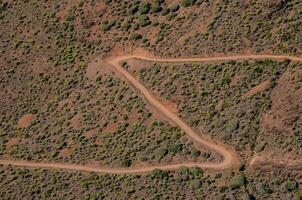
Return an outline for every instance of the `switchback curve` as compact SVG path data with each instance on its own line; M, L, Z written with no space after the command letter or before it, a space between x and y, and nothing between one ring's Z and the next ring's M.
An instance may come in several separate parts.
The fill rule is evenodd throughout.
M137 55L126 55L124 56L112 57L106 59L107 63L112 65L116 71L124 77L137 89L143 94L147 101L159 111L175 123L191 138L195 141L216 151L223 156L223 161L219 163L196 163L192 162L190 163L170 164L155 166L144 167L122 168L91 167L83 165L79 165L59 163L36 162L17 160L0 160L0 164L5 165L11 165L23 167L48 168L84 171L103 173L122 174L143 173L152 171L156 169L167 170L174 170L183 167L193 167L208 168L216 170L223 170L231 167L238 163L238 159L234 152L228 149L222 144L206 139L198 134L175 114L170 111L142 84L125 69L120 64L121 61L127 60L132 58L156 62L197 62L218 61L235 60L258 59L288 60L302 62L302 58L293 56L281 55L240 55L220 57L180 58L160 58Z

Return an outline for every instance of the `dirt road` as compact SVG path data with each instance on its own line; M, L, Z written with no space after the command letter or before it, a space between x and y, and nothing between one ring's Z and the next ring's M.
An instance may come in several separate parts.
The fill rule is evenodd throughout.
M0 164L5 165L9 165L22 167L35 168L59 169L69 170L82 171L113 174L134 174L150 172L156 169L165 170L175 170L181 167L196 167L214 169L220 170L221 169L219 163L218 164L212 163L207 164L207 163L203 164L193 163L168 164L156 166L144 167L119 168L99 167L94 167L82 165L79 165L59 163L36 162L28 161L16 160L18 161L10 160L0 160Z
M229 168L237 164L238 163L238 159L235 153L231 150L227 148L221 143L213 141L197 133L177 116L177 115L168 110L151 92L124 68L120 64L120 62L133 58L149 61L160 62L195 62L218 61L235 60L258 59L264 59L285 60L283 59L302 62L302 57L298 57L278 55L243 55L223 57L203 58L159 58L136 55L128 55L124 56L113 57L106 59L107 63L112 65L114 69L133 85L146 99L150 104L180 127L191 139L198 143L216 151L223 156L223 162L203 163L191 163L169 164L156 166L144 167L122 168L91 167L82 165L78 165L58 163L50 163L38 162L24 161L4 160L0 160L0 164L5 165L11 165L25 167L48 168L72 170L86 171L102 173L125 174L150 172L156 169L167 170L174 170L183 167L193 167L208 168L216 170L221 170Z
M216 151L223 156L224 160L220 163L210 164L205 164L195 163L195 167L196 166L203 168L221 169L225 169L230 167L237 162L237 158L233 152L229 150L221 143L219 145L212 141L200 136L202 135L197 133L184 122L175 114L166 108L150 91L125 69L120 65L120 62L132 58L137 58L145 60L150 60L160 62L166 61L165 59L161 60L162 59L154 59L146 57L128 56L124 56L122 57L118 57L106 60L107 62L113 66L118 73L125 77L127 81L128 81L145 97L148 102L160 112L175 123L177 125L192 139L198 143Z
M239 60L250 60L248 59L255 60L267 59L276 60L289 60L293 61L302 62L302 57L293 56L281 55L236 55L232 56L212 57L203 57L183 58L163 58L151 57L139 55L125 55L123 56L109 58L108 61L112 61L117 62L115 61L121 62L119 61L127 60L132 58L137 59L148 61L157 62L203 62L218 61Z

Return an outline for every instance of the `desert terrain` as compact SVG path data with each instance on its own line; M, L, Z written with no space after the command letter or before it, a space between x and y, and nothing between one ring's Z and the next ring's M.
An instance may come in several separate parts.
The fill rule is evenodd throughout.
M0 68L0 186L0 199L246 199L302 199L302 11L302 3L298 0L257 1L195 0L147 0L141 1L89 0L53 1L19 0L15 1L5 0L0 2L1 43Z

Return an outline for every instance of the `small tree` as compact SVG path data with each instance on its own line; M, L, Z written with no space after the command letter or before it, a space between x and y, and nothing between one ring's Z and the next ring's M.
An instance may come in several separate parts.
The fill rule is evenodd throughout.
M139 25L142 27L144 27L152 23L150 22L152 21L150 21L148 16L144 15L142 15L138 17L139 21Z
M138 6L136 5L132 5L134 6L130 7L128 11L129 15L135 15L135 14L138 10Z
M183 151L182 150L182 144L171 144L169 147L169 152L176 153Z
M153 3L152 6L152 11L153 13L157 13L161 11L162 9L159 2L157 1Z
M171 11L174 12L178 11L179 9L179 5L177 4L173 4L170 8Z
M143 37L141 35L137 33L133 33L131 36L131 39L134 40L139 40Z
M122 162L122 166L125 167L130 167L132 163L131 160L127 159L124 159Z
M169 172L158 169L155 169L152 173L153 177L161 179L167 179L169 176Z
M233 177L230 182L230 187L233 189L239 188L240 187L244 185L245 185L246 181L246 179L244 175L240 175Z
M140 14L147 14L150 10L151 6L148 2L144 1L142 1L139 6L139 10Z
M195 150L192 150L191 154L194 159L195 159L201 155L201 152L199 150L193 149Z
M196 2L196 0L182 0L182 6L186 7L194 5Z
M287 181L285 185L285 189L290 192L291 192L297 189L298 187L298 183L294 180L291 180Z

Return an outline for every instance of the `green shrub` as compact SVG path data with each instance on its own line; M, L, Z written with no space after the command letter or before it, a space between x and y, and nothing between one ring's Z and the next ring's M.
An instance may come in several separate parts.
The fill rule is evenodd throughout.
M8 3L6 2L2 3L1 1L0 4L0 12L2 12L6 10L8 6Z
M155 27L159 25L159 23L156 19L156 21L153 21L152 25Z
M164 16L170 13L170 9L169 8L165 8L164 10L163 8L162 15Z
M7 133L2 129L0 129L0 137L3 137L7 135Z
M257 144L254 149L256 153L257 151L257 153L263 151L265 147L266 144L264 143L259 143L261 144Z
M139 40L143 37L141 35L137 33L133 33L131 36L131 39L134 40Z
M123 26L122 25L122 29L125 31L128 31L131 26L128 22L125 22Z
M266 183L260 183L256 185L256 188L257 190L261 195L270 194L273 192L270 188L268 184Z
M171 144L169 147L169 152L176 153L183 151L182 150L182 145L180 144Z
M96 78L96 82L99 83L100 82L102 77L99 75L97 75Z
M206 159L210 158L211 154L208 152L203 152L202 154L203 158L207 158Z
M163 158L168 154L168 150L165 148L161 148L157 150L157 154L160 159Z
M131 160L127 159L124 159L122 162L122 166L125 167L130 167L132 163Z
M290 192L291 192L297 189L298 187L298 183L294 180L291 180L287 181L285 185L285 189Z
M242 200L255 200L255 197L253 195L246 193L244 195L243 193Z
M75 18L75 16L70 14L66 16L65 20L71 22L69 21L73 21Z
M134 30L138 30L139 28L139 24L135 23L134 24L133 22L132 27Z
M104 0L104 2L107 6L110 2L111 3L112 0Z
M225 123L224 119L218 118L219 119L215 119L214 124L214 125L216 128L220 128L223 127L223 126Z
M178 15L176 13L172 12L173 13L168 13L170 14L166 15L166 19L169 21L175 19L175 17Z
M152 173L153 177L160 179L166 179L170 176L169 175L168 171L164 171L159 169L155 169Z
M108 31L115 25L115 21L110 21L112 22L104 23L102 25L102 30L104 31Z
M148 16L144 15L142 15L138 17L139 21L139 25L142 27L144 27L152 23L150 22L152 21L150 21Z
M133 5L133 6L129 8L128 13L131 15L135 15L135 14L138 10L138 6L137 5Z
M236 121L229 123L226 127L226 132L228 133L232 133L239 128L239 123Z
M106 13L102 10L101 10L98 15L100 17L101 17Z
M177 4L173 4L170 8L171 11L174 12L178 11L179 9L179 5Z
M198 177L202 176L203 174L203 170L201 168L193 167L195 168L190 168L190 172L195 178Z
M162 9L159 2L157 1L158 2L154 2L152 5L152 11L153 13L157 13L161 11Z
M192 150L191 154L193 158L196 158L200 156L201 154L202 153L198 150L194 149L195 150Z
M239 171L244 171L246 168L245 164L241 163L239 167Z
M302 194L299 190L298 192L296 192L295 196L295 200L302 200Z
M230 188L235 189L240 187L244 185L245 185L246 181L246 179L244 175L240 175L233 177L230 181Z
M194 189L196 189L200 188L202 184L201 180L197 179L193 179L195 180L191 180L190 183L190 187Z
M141 15L146 14L149 12L151 7L149 3L145 1L142 1L139 6L139 10L140 14L143 14Z
M182 0L182 4L181 2L182 6L186 7L194 5L196 2L196 0Z
M118 20L116 20L114 26L117 30L118 29L121 27L121 22Z

